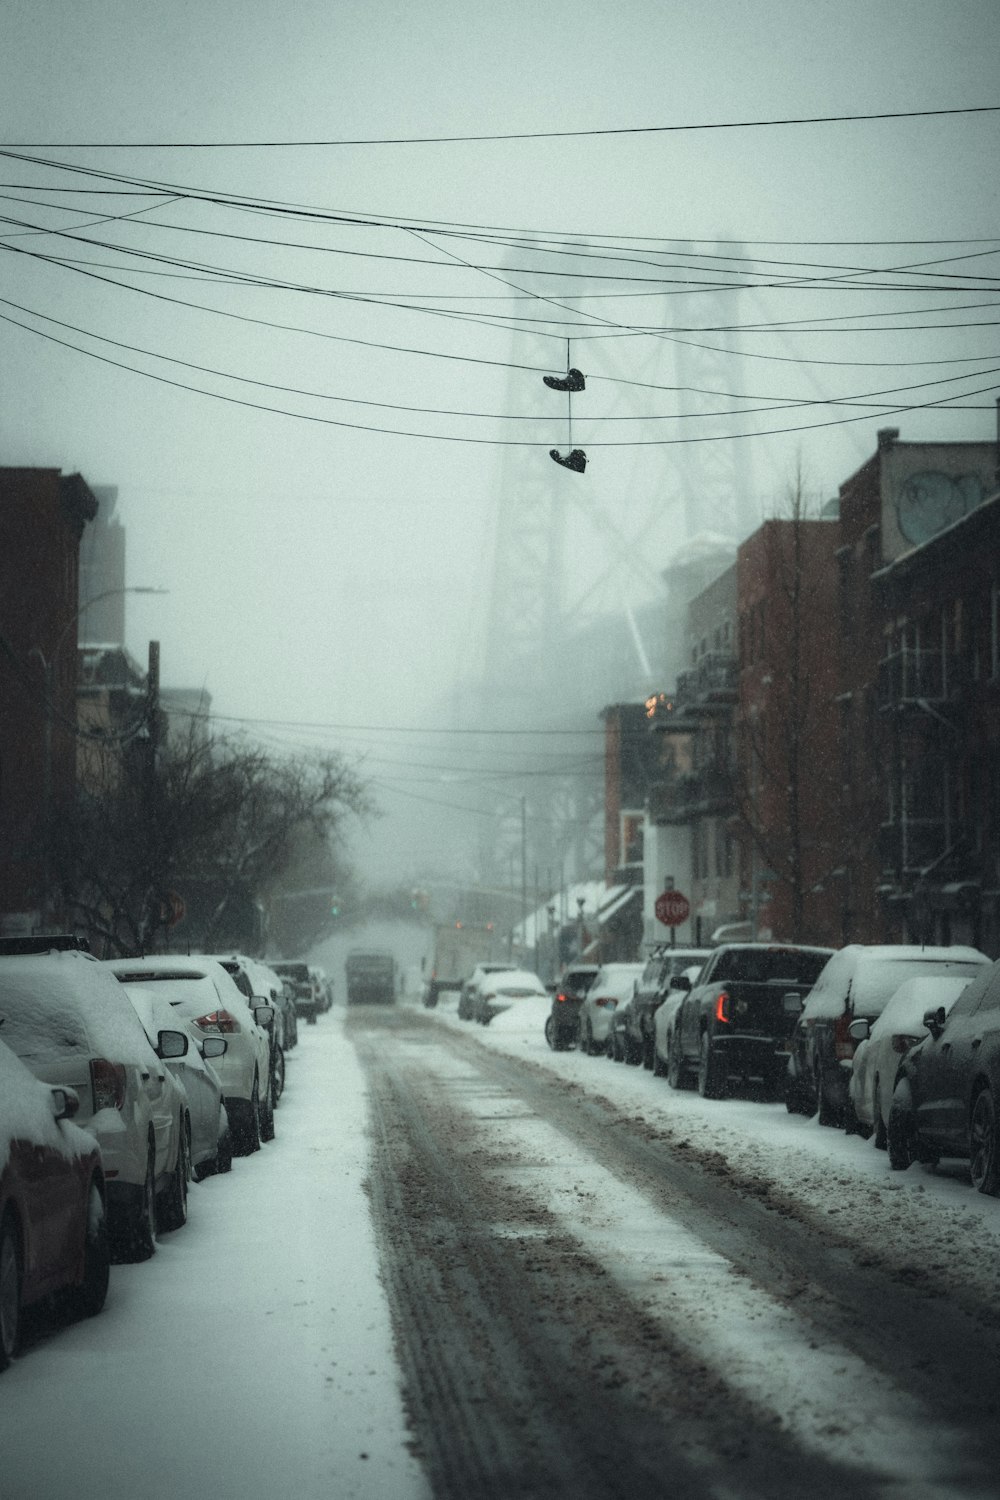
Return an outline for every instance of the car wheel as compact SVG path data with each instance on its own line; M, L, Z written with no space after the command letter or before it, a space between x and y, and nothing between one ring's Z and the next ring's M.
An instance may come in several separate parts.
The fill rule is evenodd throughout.
M67 1299L67 1308L71 1316L81 1318L94 1316L101 1311L105 1303L109 1282L111 1254L109 1233L104 1203L96 1185L92 1183L88 1204L83 1277L79 1285L71 1290Z
M580 1049L584 1054L589 1056L594 1055L594 1048L591 1030L589 1023L581 1023L580 1036Z
M158 1225L164 1231L173 1231L183 1227L187 1221L188 1211L187 1201L190 1170L190 1146L186 1122L182 1121L180 1141L175 1166L168 1187L162 1195L159 1206Z
M544 1034L547 1045L552 1050L558 1050L556 1044L556 1035L553 1017L551 1015L545 1020L544 1030Z
M684 1071L682 1067L680 1053L676 1037L672 1037L668 1032L666 1041L667 1049L666 1075L668 1083L672 1088L680 1090L684 1083Z
M717 1058L713 1053L708 1032L702 1033L698 1071L698 1092L704 1098L719 1099L724 1097L726 1090L726 1078Z
M8 1212L0 1228L0 1370L6 1369L16 1353L20 1331L21 1317L21 1269L19 1236L14 1215Z
M882 1107L880 1081L876 1080L873 1103L875 1124L874 1131L874 1144L876 1149L884 1151L887 1147L887 1132Z
M136 1263L147 1260L155 1253L156 1245L155 1152L151 1142L148 1151L145 1177L138 1206L122 1226L118 1239L118 1256L124 1261Z
M828 1100L823 1084L821 1072L817 1069L815 1077L818 1117L818 1122L821 1126L836 1127L842 1124L842 1116Z
M275 1048L271 1069L271 1103L272 1109L276 1107L283 1093L285 1084L285 1058L283 1049L279 1046Z
M845 1134L850 1135L856 1134L865 1140L869 1139L873 1129L859 1119L853 1099L849 1093L844 1106L842 1118Z
M643 1067L648 1070L655 1071L656 1054L655 1053L655 1037L651 1034L645 1034L642 1041L641 1049L641 1062Z
M269 1142L275 1138L275 1124L274 1109L271 1099L271 1093L269 1089L266 1099L260 1101L260 1141Z
M997 1114L991 1091L988 1086L984 1086L974 1101L970 1121L970 1173L973 1185L978 1192L996 1196L1000 1187L1000 1145Z
M230 1116L236 1109L236 1119L232 1122L234 1126L234 1155L247 1156L259 1150L261 1142L260 1137L260 1106L258 1081L255 1077L250 1101L234 1101L230 1109Z
M642 1062L643 1050L641 1044L637 1043L634 1038L625 1033L623 1043L624 1062L630 1066L638 1066Z
M890 1108L887 1127L887 1145L890 1167L894 1170L907 1170L914 1159L912 1132L913 1121L912 1096L908 1083L904 1081L897 1085Z
M215 1172L219 1174L229 1173L232 1169L234 1150L233 1134L227 1117L225 1126L219 1137L218 1147L214 1167Z

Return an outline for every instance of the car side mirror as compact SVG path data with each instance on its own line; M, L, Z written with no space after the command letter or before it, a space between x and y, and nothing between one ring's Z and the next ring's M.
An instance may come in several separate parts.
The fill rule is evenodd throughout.
M210 1061L224 1055L228 1049L228 1040L222 1036L209 1036L202 1041L200 1049L202 1058Z
M275 1012L274 1007L268 1004L261 1004L253 1007L253 1013L256 1023L265 1030L271 1030L273 1026Z
M53 1087L50 1091L52 1103L53 1116L55 1120L72 1120L78 1113L80 1106L80 1101L75 1089L67 1087Z
M870 1037L871 1031L870 1021L866 1018L858 1018L849 1023L848 1032L851 1038L857 1043L867 1040Z
M940 1036L944 1028L946 1017L945 1007L939 1007L934 1010L926 1012L923 1018L923 1024L925 1028L935 1039Z
M171 1030L162 1030L158 1033L157 1042L157 1054L163 1060L179 1058L185 1056L188 1050L188 1038L185 1033Z

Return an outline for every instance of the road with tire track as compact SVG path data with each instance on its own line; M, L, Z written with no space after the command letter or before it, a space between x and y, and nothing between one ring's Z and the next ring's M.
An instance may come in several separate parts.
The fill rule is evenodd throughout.
M749 1500L891 1496L906 1500L995 1495L1000 1458L1000 1330L993 1309L928 1275L907 1275L872 1243L846 1241L814 1214L684 1137L643 1125L542 1065L486 1047L471 1028L447 1027L426 1011L386 1008L351 1011L345 1025L367 1075L375 1145L370 1188L415 1449L438 1499L526 1497L745 1497Z

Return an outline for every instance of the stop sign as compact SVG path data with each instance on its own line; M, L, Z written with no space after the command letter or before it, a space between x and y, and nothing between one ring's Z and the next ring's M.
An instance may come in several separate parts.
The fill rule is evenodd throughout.
M677 926L687 920L690 914L690 905L688 900L681 892L672 889L662 892L657 898L654 905L654 911L657 918L662 924L671 927Z

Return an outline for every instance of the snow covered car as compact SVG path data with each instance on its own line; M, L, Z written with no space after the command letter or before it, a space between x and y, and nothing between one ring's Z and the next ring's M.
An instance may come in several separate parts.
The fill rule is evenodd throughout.
M809 993L791 1036L786 1081L786 1105L791 1113L811 1114L818 1110L820 1125L843 1125L855 1044L849 1029L853 1019L875 1020L903 981L923 975L972 977L990 960L975 948L956 946L870 945L850 944L831 956Z
M582 1051L591 1055L606 1052L611 1031L613 1012L630 999L643 969L642 963L612 963L601 967L588 989L580 1008L579 1045Z
M51 1088L38 1081L14 1053L0 1041L0 1370L5 1369L17 1351L23 1308L59 1292L72 1315L96 1315L104 1305L108 1285L110 1256L105 1207L105 1183L99 1148L93 1136L70 1123L79 1110L79 1098L71 1088Z
M200 1040L192 1023L181 1018L162 994L126 983L123 988L152 1045L157 1049L159 1034L172 1028L187 1031L189 1044L183 1053L165 1058L166 1064L185 1096L185 1150L190 1175L196 1180L215 1172L225 1172L231 1169L233 1149L232 1136L223 1100L221 1079L212 1064L226 1054L228 1043L224 1036L207 1036Z
M967 1158L972 1184L980 1193L1000 1194L1000 964L999 960L985 967L961 992L946 1015L941 1008L927 1012L924 1019L928 1037L904 1055L890 1109L886 1138L892 1169L905 1170L913 1160L934 1163L943 1158Z
M548 992L537 975L529 971L513 969L502 971L486 976L480 985L476 995L474 1019L480 1024L488 1025L494 1017L530 997L548 999Z
M599 971L600 966L596 964L573 964L564 970L554 989L550 1014L545 1023L544 1034L548 1045L554 1050L565 1050L577 1044L579 1037L579 1012L588 989Z
M615 1013L612 1037L612 1047L614 1058L635 1065L653 1068L654 1046L654 1014L670 988L671 980L694 966L698 966L711 955L708 949L673 947L667 942L659 942L654 945L632 996Z
M157 1227L175 1227L181 1200L183 1095L151 1045L129 1001L106 966L80 952L69 951L0 959L0 1035L37 1078L52 1086L74 1089L81 1103L75 1120L95 1136L102 1152L110 1233L117 1256L132 1260L144 1260L154 1253ZM183 1049L185 1038L180 1030L161 1036L163 1056ZM157 1202L164 1212L158 1226Z
M677 1048L673 1049L673 1069L671 1073L671 1039L676 1022L677 1015L686 993L694 987L702 967L699 961L679 973L671 976L671 985L665 993L653 1015L653 1058L652 1071L656 1077L668 1077L674 1087L681 1088L683 1080L680 1065L680 1054ZM674 985L673 980L684 981L684 987Z
M874 1130L876 1148L885 1150L887 1141L887 1127L894 1089L902 1058L911 1048L929 1034L924 1019L927 1012L940 1010L945 1016L970 981L964 976L950 977L922 976L905 981L891 997L882 1013L872 1023L862 1017L852 1022L848 1030L856 1045L849 1087L850 1107L847 1112L848 1131L870 1136Z
M270 1047L271 1104L276 1109L284 1088L285 1076L285 1057L289 1035L297 1033L297 1020L292 992L273 970L242 954L213 955L232 978L251 1009L258 1004L272 1005L274 1009L274 1023L268 1027Z
M459 998L457 1011L459 1019L468 1020L476 1019L479 988L484 979L497 973L513 971L516 967L513 963L493 962L482 962L474 968L470 977L463 982Z
M247 1155L259 1149L260 1143L274 1138L274 1113L270 1095L270 1039L265 1023L273 1017L273 1007L266 1005L250 1007L237 985L216 959L178 955L160 955L142 959L107 960L102 966L124 983L161 990L180 1016L193 1023L200 1041L211 1035L223 1035L227 1042L226 1054L213 1063L221 1079L225 1106L233 1134L235 1155Z
M320 1007L320 997L312 976L312 971L306 963L299 961L271 960L268 966L292 987L293 992L296 1016L305 1020L307 1024L315 1024Z

